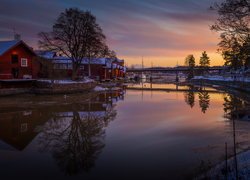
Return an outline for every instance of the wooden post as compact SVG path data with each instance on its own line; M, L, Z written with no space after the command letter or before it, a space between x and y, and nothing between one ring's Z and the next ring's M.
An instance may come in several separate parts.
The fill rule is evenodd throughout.
M227 156L228 158L227 151L227 141L225 144L225 171L226 175L225 173L226 179L227 180L228 178L228 165Z

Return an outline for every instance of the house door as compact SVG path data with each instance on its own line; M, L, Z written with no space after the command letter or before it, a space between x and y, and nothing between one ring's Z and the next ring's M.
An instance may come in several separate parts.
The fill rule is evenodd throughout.
M13 78L18 78L19 76L19 69L17 68L12 68L12 74Z

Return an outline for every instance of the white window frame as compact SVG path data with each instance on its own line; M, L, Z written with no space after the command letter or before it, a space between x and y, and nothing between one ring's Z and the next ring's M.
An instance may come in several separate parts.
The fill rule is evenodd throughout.
M21 58L21 67L28 67L28 59L26 58ZM26 63L23 63L24 62Z

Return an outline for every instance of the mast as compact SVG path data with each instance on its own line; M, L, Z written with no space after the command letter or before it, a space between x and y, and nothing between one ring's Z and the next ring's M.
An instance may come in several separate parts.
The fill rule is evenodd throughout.
M142 67L141 80L143 78L143 74L144 66L144 60L142 55Z

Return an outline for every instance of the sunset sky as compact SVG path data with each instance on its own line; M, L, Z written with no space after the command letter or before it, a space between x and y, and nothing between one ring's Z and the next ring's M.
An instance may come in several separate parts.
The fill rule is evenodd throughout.
M50 31L59 14L66 8L77 7L82 10L90 10L97 18L98 22L103 29L111 49L115 50L119 58L125 59L127 65L136 64L141 64L141 60L143 55L145 66L151 66L151 62L155 66L175 66L176 64L183 65L185 57L189 54L194 54L198 63L202 51L206 50L211 59L211 65L222 65L223 61L221 55L217 53L217 45L219 41L219 34L210 31L209 26L213 24L217 16L216 12L207 9L217 0L0 0L0 40L8 40L13 38L13 29L22 36L22 39L32 47L37 48L37 43L38 39L37 34L42 31Z

